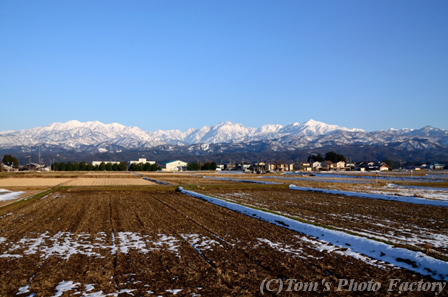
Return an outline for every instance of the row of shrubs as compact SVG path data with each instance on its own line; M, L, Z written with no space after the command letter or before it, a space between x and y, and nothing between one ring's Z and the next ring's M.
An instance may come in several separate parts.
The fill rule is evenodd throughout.
M66 162L68 163L60 162L55 162L52 166L52 170L57 171L126 171L129 169L133 171L156 171L160 169L160 166L156 164L148 164L150 163L142 164L144 163L133 164L128 168L127 162L120 162L119 164L115 163L107 163L103 162L98 165L93 165L84 161L81 162Z
M83 162L66 162L68 163L60 162L54 162L51 167L52 170L57 171L128 171L128 166L126 162L121 162L118 164L107 163L103 162L100 164L95 166L89 163Z
M210 162L208 161L201 166L201 164L197 162L191 162L187 164L187 170L216 170L217 168L217 164L214 162Z

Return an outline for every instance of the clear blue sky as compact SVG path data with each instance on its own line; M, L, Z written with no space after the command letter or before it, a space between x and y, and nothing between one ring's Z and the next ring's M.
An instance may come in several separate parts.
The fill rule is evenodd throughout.
M448 0L417 1L403 0L248 1L197 1L143 0L124 1L106 0L28 1L0 0L0 100L1 106L0 131L25 129L69 120L115 122L148 130L196 128L228 120L254 127L269 123L303 122L311 118L328 123L371 130L408 127L419 128L429 125L448 130Z

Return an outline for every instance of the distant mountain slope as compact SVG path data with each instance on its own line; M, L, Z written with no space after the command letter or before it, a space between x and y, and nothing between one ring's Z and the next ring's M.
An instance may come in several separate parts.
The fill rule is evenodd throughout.
M217 154L230 151L235 152L276 152L337 147L351 147L376 146L387 147L394 151L410 152L417 151L445 151L448 147L448 131L428 126L418 129L392 129L380 131L367 132L361 129L352 129L310 120L303 123L292 123L285 126L275 124L267 125L257 128L246 127L240 124L227 121L211 126L205 126L199 129L192 128L183 132L179 130L170 130L144 131L137 127L127 127L117 123L105 124L97 121L89 122L81 122L73 120L65 123L56 123L43 127L38 127L26 130L0 132L0 150L28 151L31 147L40 146L43 151L68 151L98 153L113 153L125 150L147 150L154 147L159 151L178 151L185 147L185 151L194 155Z

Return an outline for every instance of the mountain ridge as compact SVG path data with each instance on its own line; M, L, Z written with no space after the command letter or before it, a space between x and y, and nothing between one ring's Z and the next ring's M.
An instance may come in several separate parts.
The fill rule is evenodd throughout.
M224 121L212 126L205 126L201 128L189 128L183 132L179 130L166 130L146 131L134 126L127 126L117 123L106 124L96 121L81 122L76 120L71 120L64 123L60 122L56 122L43 127L36 127L28 129L16 131L13 130L0 132L0 147L3 148L10 146L21 145L37 145L47 143L55 144L54 141L65 141L69 138L78 137L79 144L88 144L92 145L98 142L114 139L119 143L123 143L123 139L116 138L130 138L135 141L137 137L141 141L154 144L152 146L164 144L180 144L189 145L199 143L221 143L237 141L251 141L254 137L256 140L278 138L285 135L294 134L318 135L327 133L335 130L358 131L364 131L361 129L351 129L312 120L308 120L302 124L295 122L289 124L285 126L278 124L268 124L257 128L247 127L241 124L228 121Z
M284 126L279 124L268 124L257 128L247 127L241 124L225 121L215 125L198 128L191 128L184 131L176 130L166 130L146 131L134 126L125 126L118 123L104 124L98 121L84 122L74 120L63 123L58 122L42 127L37 127L25 130L0 132L0 148L3 152L12 151L25 153L39 147L44 151L55 153L60 152L86 153L90 154L105 153L117 154L126 151L152 151L157 156L168 154L174 157L177 152L187 155L196 156L217 155L231 153L252 153L275 154L281 152L292 152L300 150L313 152L325 148L336 149L343 147L348 148L352 151L361 150L368 147L371 152L388 151L390 155L398 153L405 157L417 154L426 155L430 153L448 157L448 131L428 126L418 129L391 129L368 132L358 128L349 128L332 125L313 120L309 120L303 123L294 122Z

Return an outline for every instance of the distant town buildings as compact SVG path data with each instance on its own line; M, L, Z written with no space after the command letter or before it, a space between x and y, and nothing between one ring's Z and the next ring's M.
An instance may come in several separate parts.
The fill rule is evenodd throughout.
M226 163L216 163L210 160L204 163L196 162L189 163L181 160L171 160L163 162L150 161L145 158L139 158L138 160L122 161L94 161L86 166L86 162L72 162L64 163L54 162L49 166L45 164L34 163L30 162L25 165L18 165L16 158L14 163L7 161L7 158L3 158L3 162L0 162L0 171L6 172L21 171L48 171L52 170L69 171L101 170L124 171L128 170L137 171L175 171L200 170L235 171L260 174L272 172L290 172L294 171L301 172L340 171L375 171L380 172L387 171L391 171L392 162L369 161L353 162L343 161L333 162L329 160L318 161L308 160L309 162L298 162L278 160L250 162L245 161L237 162L230 160ZM441 170L447 170L448 166L442 163L434 162L411 166L402 166L394 169L413 171L430 170L434 171ZM207 167L206 164L213 164L213 167ZM198 166L189 166L193 164Z

